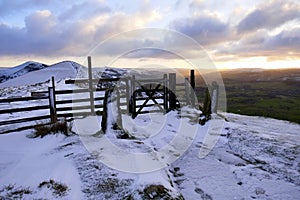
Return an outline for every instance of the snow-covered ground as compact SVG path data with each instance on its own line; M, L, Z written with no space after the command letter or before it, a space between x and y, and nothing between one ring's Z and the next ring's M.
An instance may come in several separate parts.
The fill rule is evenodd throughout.
M105 135L100 132L101 116L90 116L69 122L70 130L70 136L66 137L62 134L48 135L42 138L32 138L33 130L27 130L5 134L0 134L0 199L192 199L218 199L222 200L243 199L300 199L300 125L284 121L259 117L254 117L225 113L227 120L217 115L203 126L196 123L200 112L184 106L180 112L172 111L166 114L158 113L139 115L133 120L126 114L122 115L122 125L125 131L132 135L134 139L120 139L116 136L121 132L110 127ZM27 96L32 88L43 90L49 86L46 76L52 73L56 73L54 66L28 73L18 78L6 81L0 85L10 83L1 89L1 97L20 96ZM71 86L67 86L62 82L66 78L77 76L75 68L70 66L60 70L56 85L58 89L66 89ZM0 108L10 108L13 104L5 104ZM25 76L33 82L22 80ZM12 114L7 117L16 117L17 114ZM1 132L7 127L1 127ZM38 101L34 105L42 103ZM46 72L42 70L51 70Z
M114 152L109 155L105 150L106 146L101 146L101 141L104 136L94 135L99 129L96 124L92 126L77 126L93 120L93 118L79 119L75 122L78 129L74 126L72 131L77 131L82 136L74 135L67 137L60 135L50 135L43 138L28 138L32 130L2 135L0 137L0 186L0 197L9 197L21 190L28 189L28 194L24 193L22 197L26 199L40 198L77 199L122 199L130 196L136 199L143 199L140 193L144 193L146 187L152 185L161 185L168 190L170 194L179 198L180 194L186 199L298 199L300 195L300 168L299 164L300 144L299 125L277 120L231 114L226 114L229 122L225 122L222 132L216 145L206 157L199 158L199 151L203 145L203 140L212 121L203 126L189 122L188 117L183 121L191 126L197 127L197 133L193 140L188 150L173 163L167 163L166 167L152 172L136 173L123 172L113 169L114 165L105 165ZM176 133L178 123L183 123L177 112L169 112L166 117L158 113L152 116L152 123L161 123L157 119L166 119L161 130L154 136L149 133L140 131L150 123L150 116L140 115L134 120L138 127L131 133L137 135L136 139L130 140L118 139L112 135L108 136L109 141L126 151L143 153L151 151L154 159L158 159L161 154L156 153L162 143L169 143ZM66 185L68 189L64 194L59 195L50 187L38 187L43 183L51 180ZM99 143L92 153L87 145L88 139ZM134 165L133 160L120 159L121 165ZM155 196L157 191L155 190L148 196ZM9 186L15 186L10 190Z

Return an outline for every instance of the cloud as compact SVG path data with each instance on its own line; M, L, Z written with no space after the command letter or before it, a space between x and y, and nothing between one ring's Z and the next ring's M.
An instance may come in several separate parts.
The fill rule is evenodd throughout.
M73 21L75 20L86 19L94 17L98 15L102 15L105 13L109 13L111 12L111 8L103 2L96 0L88 0L90 1L86 1L76 4L74 4L60 14L58 18L59 18L59 20L63 22L69 20Z
M207 45L216 44L220 42L225 41L231 38L234 33L231 29L228 23L221 21L218 17L211 15L205 14L207 15L201 14L203 15L198 15L193 17L187 18L185 18L171 22L171 27L178 31L191 37L196 40L202 45Z
M300 19L300 4L295 1L287 1L279 0L277 1L273 1L270 3L264 4L259 6L240 21L237 27L238 32L241 33L245 33L258 30L261 29L272 29L282 25L283 24L289 21L297 19Z
M16 1L8 0L1 0L0 3L0 16L4 16L8 14L17 13L21 11L19 10L24 10L26 9L35 7L38 8L51 5L50 4L50 3L52 4L55 2L52 0L20 0Z
M236 42L231 44L229 48L219 48L217 55L221 56L228 55L235 55L239 57L243 57L264 56L269 57L273 59L277 58L284 59L295 59L300 57L300 27L295 27L295 28L283 30L277 34L271 35L265 30L261 30L251 34Z
M146 24L156 20L160 17L159 13L155 10L143 3L141 10L133 14L129 14L122 12L110 12L110 9L101 2L97 1L87 1L70 7L70 9L62 13L56 13L49 10L39 10L31 13L24 18L25 26L21 28L6 24L0 24L0 55L25 55L48 56L80 56L85 55L96 45L111 36L118 33L146 26ZM66 15L77 10L81 7L85 7L83 10L73 15ZM72 20L71 19L77 15L80 18ZM120 47L117 43L115 48ZM69 16L68 19L62 16ZM90 6L91 9L85 9Z

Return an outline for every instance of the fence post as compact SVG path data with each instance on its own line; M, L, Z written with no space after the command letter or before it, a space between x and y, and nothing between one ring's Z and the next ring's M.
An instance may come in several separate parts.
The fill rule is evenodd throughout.
M164 101L164 108L166 112L168 109L168 85L167 74L164 74L163 77L164 81L163 79L164 86L163 84L164 93L163 91L164 95L163 94Z
M108 107L109 99L111 95L112 90L111 89L107 89L109 90L106 90L103 103L103 111L101 123L101 128L104 133L106 133L108 120L107 121L108 115Z
M169 95L170 109L172 110L176 109L176 73L170 73L169 76Z
M136 108L136 92L134 91L131 97L131 112L133 120L137 115Z
M51 122L54 123L57 121L56 105L55 100L55 89L52 87L48 87L49 101L50 114L51 118Z
M217 113L218 102L219 90L219 84L218 86L217 82L213 81L212 83L211 90L211 109L212 113Z
M94 114L94 100L93 85L92 69L91 58L91 56L88 56L88 69L89 85L90 98L91 114Z
M185 84L184 82L185 86L185 92L186 96L185 94L186 98L186 105L189 105L191 103L190 98L190 88L189 79L187 78L185 78Z
M190 73L190 82L191 88L190 92L191 104L194 108L195 106L195 77L194 70L191 70Z
M135 82L136 83L135 79L135 75L132 75L131 82L131 94L132 96L135 90L136 86Z
M125 80L126 86L125 91L126 89L125 93L126 91L126 95L127 109L127 113L129 114L131 112L130 109L130 93L131 95L130 91L129 78L126 77Z
M129 112L132 116L132 118L135 114L135 97L134 99L135 92L134 94L135 88L135 75L132 75L131 79L130 80L130 88L129 86L130 90L129 95L130 96L129 105Z

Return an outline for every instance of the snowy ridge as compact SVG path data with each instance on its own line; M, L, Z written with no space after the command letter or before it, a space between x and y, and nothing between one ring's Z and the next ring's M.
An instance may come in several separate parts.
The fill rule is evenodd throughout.
M2 83L8 80L13 79L15 78L23 75L30 72L39 70L47 67L49 66L41 63L30 61L27 62L25 62L25 63L15 67L3 70L0 71L0 83Z
M82 76L85 72L84 67L74 62L70 61L64 61L47 67L39 68L35 70L29 71L27 70L23 72L25 73L19 74L20 75L7 80L7 81L0 84L0 88L15 87L23 86L26 85L31 85L48 82L52 78L50 77L54 76L56 81L64 80L68 78L74 78ZM43 66L43 64L41 64L37 66ZM13 68L14 69L9 69L9 71L15 69Z

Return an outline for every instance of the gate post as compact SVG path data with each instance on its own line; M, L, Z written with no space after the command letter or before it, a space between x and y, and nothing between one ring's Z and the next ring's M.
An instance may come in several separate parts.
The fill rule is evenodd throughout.
M164 102L164 108L166 112L168 109L168 85L167 74L164 74L163 77L164 80L163 81L164 85L163 86L164 92L163 90L164 94L163 96L164 100L163 98Z
M52 123L55 123L57 120L56 106L55 99L55 89L52 87L48 87L49 103L50 112L51 120Z
M94 114L94 100L93 85L92 69L91 58L91 56L88 56L88 70L89 84L90 100L91 114Z
M219 84L218 86L217 82L213 81L212 83L211 90L211 109L212 113L217 113L218 104L219 88Z
M194 108L195 106L195 77L194 70L191 70L190 73L190 80L191 90L190 92L191 104Z
M170 109L172 110L176 109L176 73L170 73L169 76L169 97Z
M109 99L111 95L112 90L108 89L109 90L106 90L103 102L103 111L101 123L101 128L104 133L106 133L107 128L108 116L108 105Z
M190 97L190 86L189 79L187 78L185 78L185 83L184 81L185 89L186 103L186 105L190 105L191 104Z
M136 101L135 103L135 96L134 98L135 92L135 75L132 75L131 79L130 83L131 81L130 88L130 95L129 93L130 98L129 103L129 112L132 116L134 118L136 110L135 105Z
M126 92L125 90L126 96L126 100L127 106L126 104L127 108L127 113L128 115L131 111L130 110L130 93L131 95L130 89L131 91L129 83L129 78L126 77L125 79L126 89L125 87Z

